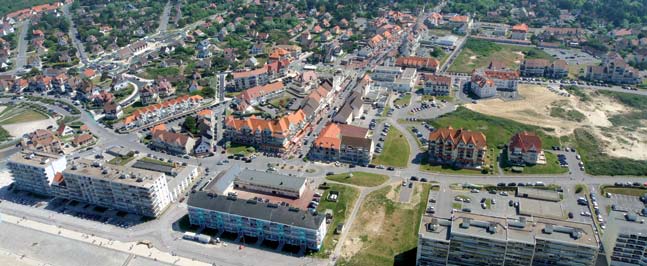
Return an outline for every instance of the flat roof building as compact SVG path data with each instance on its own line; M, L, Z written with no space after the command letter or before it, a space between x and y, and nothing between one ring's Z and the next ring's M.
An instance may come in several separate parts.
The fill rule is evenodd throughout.
M171 201L171 197L167 180L164 173L150 171L115 165L101 163L84 159L79 159L70 163L70 167L64 171L62 177L56 180L51 186L55 196L84 202L150 217L158 217L167 207Z
M41 152L23 151L15 154L8 160L8 166L12 174L14 181L14 185L16 189L30 192L46 196L52 196L51 185L59 174L66 168L67 162L64 155L57 155Z
M634 213L629 213L614 211L610 211L607 223L607 227L604 233L603 243L606 259L610 266L620 266L647 265L647 225L644 217L639 216Z
M263 203L252 199L248 200L240 199L234 196L226 196L204 191L199 191L189 195L188 205L189 219L191 224L215 229L221 232L237 233L239 237L254 237L261 241L268 240L274 242L278 242L280 247L286 244L297 246L303 250L307 249L316 250L320 249L327 231L325 220L325 216L314 212L303 211L297 208L270 203Z
M539 189L523 187L517 187L517 197L520 197L532 199L557 202L561 201L561 198L558 192L553 190Z
M285 175L246 169L243 169L236 177L234 181L234 187L237 189L247 190L249 191L291 198L300 198L305 189L306 179L300 177Z
M597 258L599 247L592 225L553 219L520 217L516 218L508 218L461 212L454 212L452 219L446 219L430 216L423 216L419 233L417 260L418 265L537 265L595 265Z

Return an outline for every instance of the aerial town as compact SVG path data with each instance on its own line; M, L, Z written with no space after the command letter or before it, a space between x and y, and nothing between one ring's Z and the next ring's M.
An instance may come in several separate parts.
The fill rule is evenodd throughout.
M228 266L279 265L400 266L487 266L491 265L620 266L647 266L647 2L639 0L611 1L577 0L396 0L392 1L282 0L38 0L0 1L0 261L0 265L33 266L140 266L167 265Z

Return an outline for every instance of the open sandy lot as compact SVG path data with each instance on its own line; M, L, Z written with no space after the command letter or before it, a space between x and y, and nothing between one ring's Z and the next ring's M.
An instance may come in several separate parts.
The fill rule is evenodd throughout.
M466 107L477 112L509 119L523 123L554 129L556 135L560 136L571 135L576 128L586 127L590 129L599 139L606 143L606 150L609 155L620 157L630 157L636 159L647 159L647 132L643 131L628 132L619 128L614 128L608 118L614 115L628 113L631 109L612 99L604 96L591 97L589 101L583 102L577 97L573 95L569 97L560 95L544 86L536 85L519 85L519 93L523 99L515 101L505 101L498 99L481 100L476 104L467 104ZM566 110L571 110L581 113L585 117L580 121L572 121L559 117L551 116L551 110L555 107L560 107Z
M18 123L13 124L2 127L9 132L12 136L16 137L20 137L27 133L33 132L38 129L45 129L50 126L56 126L56 120L52 118L48 118L48 119L30 122Z

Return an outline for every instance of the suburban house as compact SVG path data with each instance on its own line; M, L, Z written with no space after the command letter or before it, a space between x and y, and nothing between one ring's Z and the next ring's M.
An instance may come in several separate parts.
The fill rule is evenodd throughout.
M300 138L303 137L304 129L307 123L305 114L300 108L299 110L274 120L268 120L259 118L252 116L242 119L235 118L232 116L228 116L225 121L225 127L224 138L232 143L243 145L252 146L260 150L281 154L289 150L295 144L299 143Z
M528 164L532 165L537 164L545 164L546 162L545 156L542 147L541 139L535 133L523 131L513 135L507 147L507 153L508 161L514 165L523 165Z
M495 96L498 91L516 93L519 79L519 71L508 69L504 67L499 63L492 61L487 68L480 68L473 71L469 85L472 92L480 98L486 98Z
M520 66L520 72L521 76L530 77L538 77L555 78L559 79L568 76L568 65L566 61L561 59L553 61L552 63L546 59L525 59Z
M195 146L194 150L194 154L197 156L206 156L210 154L214 151L214 140L204 136L200 137L200 138Z
M33 132L28 134L28 136L21 141L21 148L26 149L54 154L62 153L62 141L51 132L47 130L43 129L38 129Z
M105 104L104 103L103 109L105 117L105 119L110 120L115 120L120 118L123 116L123 112L121 106L118 104L114 102L109 102Z
M163 123L152 128L151 131L152 137L151 146L156 149L164 150L171 154L190 154L192 151L195 144L195 140L187 135L170 131L169 131Z
M87 133L76 136L72 141L72 143L75 147L79 147L84 146L94 141L94 139L92 135L88 133Z
M452 78L449 76L432 74L430 73L420 73L420 82L422 86L424 94L441 96L450 94L450 90L452 85Z
M159 94L157 90L154 86L150 85L146 85L141 89L140 94L140 100L142 105L144 106L152 104L159 103L160 99Z
M450 164L461 167L472 168L478 168L484 164L487 150L486 137L482 132L476 132L463 129L454 129L450 126L446 128L439 128L429 134L429 141L428 153L430 161L445 164Z
M62 137L73 135L76 132L72 128L63 123L61 123L57 129L56 131L56 135Z
M511 30L511 39L518 40L526 40L529 29L528 25L524 23L522 24L518 24L513 26Z
M371 161L374 149L374 144L372 140L368 135L368 129L351 125L343 124L329 123L321 132L313 143L308 157L313 160L318 160L330 162L340 162L359 165L366 165Z

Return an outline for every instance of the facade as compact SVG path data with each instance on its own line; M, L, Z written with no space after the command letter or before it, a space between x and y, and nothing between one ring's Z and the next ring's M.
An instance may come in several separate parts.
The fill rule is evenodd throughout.
M528 25L524 23L525 24L518 24L513 26L511 30L511 36L510 38L514 40L526 40L529 29Z
M51 185L57 174L59 174L67 167L67 162L64 155L55 155L47 153L39 152L24 151L15 154L10 158L7 164L12 174L14 181L14 185L16 189L26 191L45 196L52 196Z
M638 70L628 65L620 55L614 52L610 52L605 58L601 66L588 66L585 72L585 78L594 81L600 81L621 84L634 84L641 83L642 79Z
M274 120L268 120L259 118L253 116L242 119L237 119L232 116L228 116L225 121L225 125L224 138L228 141L237 144L252 146L260 150L276 153L283 153L299 141L303 134L303 130L307 123L305 113L300 109L295 112Z
M313 143L308 157L313 160L318 160L332 162L341 162L359 165L367 165L371 161L374 149L374 144L372 140L368 135L368 129L350 125L342 124L329 123L321 132L317 138Z
M422 73L420 76L420 83L422 84L423 92L424 94L442 96L449 95L452 84L452 79L450 76L438 75L434 74Z
M487 150L486 137L482 132L475 132L462 129L455 130L451 127L437 129L429 134L429 144L428 152L430 161L433 161L445 164L451 164L469 167L479 167L485 163L485 154Z
M516 95L519 78L519 72L517 71L499 67L497 62L491 62L487 68L475 69L471 75L470 90L480 98L486 98L496 96L497 91L513 93Z
M607 227L603 236L603 243L606 259L610 266L624 266L647 265L647 253L644 252L647 250L647 227L644 222L644 217L637 216L635 213L628 213L615 211L611 211L607 223Z
M357 118L361 117L364 111L364 102L362 98L361 93L356 90L354 90L346 100L340 110L336 113L332 119L333 122L341 123L345 124L349 124Z
M279 244L279 246L292 245L304 249L319 250L327 231L324 215L303 211L297 208L282 206L272 203L262 203L255 200L238 199L234 196L223 196L205 190L190 194L188 202L188 209L190 224L215 229L221 232L235 233L240 237L248 236L257 238L261 241L271 241Z
M484 266L497 265L517 265L521 266L536 265L558 265L569 266L573 265L590 266L595 265L599 248L592 225L567 221L538 218L506 218L459 212L455 212L451 219L423 216L419 234L417 257L417 265L424 266L459 265L480 265Z
M545 164L546 160L543 152L541 139L534 133L523 131L512 136L507 148L507 156L510 163L517 165L523 165L528 164L532 165L537 164Z
M530 77L536 77L557 78L557 79L565 77L568 75L568 63L564 60L556 60L551 63L548 59L525 59L520 66L520 72L521 76Z
M164 211L171 202L171 198L167 181L164 173L150 171L108 164L104 165L84 159L80 159L70 163L70 168L63 171L62 176L53 182L52 187L55 196L89 203L108 208L112 208L149 217L157 217Z
M285 89L283 82L279 81L278 82L270 83L265 85L257 86L247 89L237 96L236 95L237 109L240 111L244 111L248 108L269 100L274 98L280 96Z
M151 129L152 139L151 146L157 149L166 151L171 154L189 154L192 152L196 142L194 139L185 134L178 133L172 132L167 130L165 124L161 124L156 126Z
M130 129L156 122L170 116L179 114L200 106L204 99L198 95L191 96L185 95L161 103L139 108L129 116L124 118L123 124L126 128Z
M306 186L306 179L301 177L284 175L246 169L245 169L238 173L234 181L234 188L244 190L261 193L269 195L296 199L300 198L305 190Z
M267 84L269 81L268 69L265 66L260 68L248 71L240 72L235 72L231 73L233 77L233 83L237 91L239 91L257 86L261 86Z

